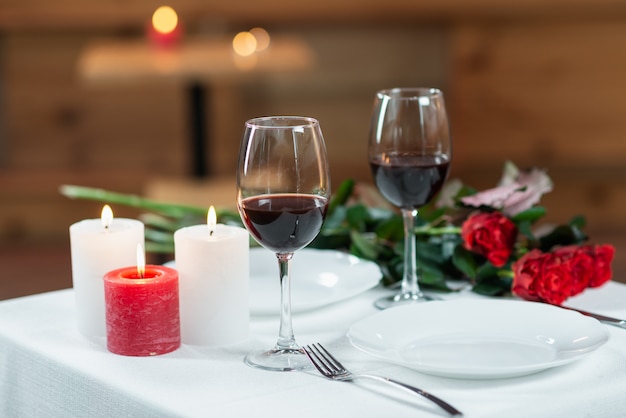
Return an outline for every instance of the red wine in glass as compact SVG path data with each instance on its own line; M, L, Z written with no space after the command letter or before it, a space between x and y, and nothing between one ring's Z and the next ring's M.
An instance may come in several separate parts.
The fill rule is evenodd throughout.
M401 304L432 300L438 298L423 293L419 288L417 270L415 220L419 209L432 200L441 189L448 174L452 153L452 141L442 92L435 88L409 88L388 89L377 92L371 116L368 151L368 159L375 184L380 192L390 203L399 208L402 215L404 228L404 257L403 274L400 293L379 299L374 304L383 309Z
M240 203L243 221L252 235L260 244L276 253L287 253L296 251L308 245L319 233L328 207L328 199L316 195L298 194L267 194L243 199Z
M422 207L434 197L441 189L447 176L450 164L446 156L421 155L409 153L395 153L379 156L370 162L371 171L376 185L379 190L388 201L398 208L415 209Z
M253 351L245 356L244 363L252 367L275 371L305 370L313 367L303 349L297 344L292 327L290 289L291 277L290 270L291 260L298 251L310 243L320 232L327 212L330 195L330 174L325 144L319 122L313 118L294 116L271 116L256 118L246 121L240 149L237 172L237 205L242 221L252 236L260 245L276 254L281 298L279 313L280 319L278 338L273 348Z

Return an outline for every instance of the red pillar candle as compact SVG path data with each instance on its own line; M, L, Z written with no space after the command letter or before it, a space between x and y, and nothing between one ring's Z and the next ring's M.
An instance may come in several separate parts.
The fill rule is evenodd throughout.
M107 347L113 353L130 356L149 356L163 354L173 351L181 345L180 328L178 274L176 270L162 266L147 265L142 276L136 267L127 267L111 271L104 276Z

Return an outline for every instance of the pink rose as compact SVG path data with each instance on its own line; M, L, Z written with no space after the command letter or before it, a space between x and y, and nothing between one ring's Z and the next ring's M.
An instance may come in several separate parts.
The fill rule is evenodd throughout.
M488 206L500 210L507 216L513 216L530 208L535 204L539 202L542 195L552 190L552 181L543 170L535 169L527 171L520 171L512 163L508 163L505 169L505 173L498 186L461 199L462 204L475 207Z

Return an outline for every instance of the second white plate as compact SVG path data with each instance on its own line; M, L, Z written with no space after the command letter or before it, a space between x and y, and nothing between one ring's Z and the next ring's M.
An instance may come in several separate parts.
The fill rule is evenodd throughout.
M348 338L354 346L376 357L413 368L424 373L454 378L482 379L521 376L565 364L581 358L599 347L608 340L609 334L598 321L575 312L544 304L514 300L469 299L462 300L430 302L387 309L355 323L348 331Z
M381 272L377 264L339 251L309 249L304 249L296 252L291 262L291 288L292 312L300 312L314 309L350 298L376 286L379 282L382 276ZM263 248L252 248L250 252L250 308L252 314L263 315L278 315L280 311L280 287L277 258L275 254Z

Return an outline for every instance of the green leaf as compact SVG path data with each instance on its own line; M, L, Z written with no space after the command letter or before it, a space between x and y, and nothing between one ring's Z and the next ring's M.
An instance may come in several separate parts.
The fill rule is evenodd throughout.
M440 270L434 271L421 271L419 277L419 284L431 288L438 290L445 291L451 291L447 284L445 278L444 274Z
M441 240L416 240L416 255L418 262L421 260L427 260L441 264L445 261L446 257L442 249Z
M419 258L416 262L420 274L424 274L427 273L437 275L443 277L443 272L441 266L441 264L433 260L425 258Z
M511 286L511 279L507 277L492 276L487 279L484 279L477 283L473 286L472 290L476 293L487 296L501 296L506 294L510 292Z
M531 222L524 220L526 221L523 221L518 224L518 228L519 232L525 236L530 240L532 241L536 241L536 239L532 230Z
M404 236L404 232L403 221L400 216L395 216L387 219L379 223L375 230L377 236L382 239L393 241L401 241Z
M329 230L323 230L308 246L309 248L326 249L336 249L341 250L350 248L350 241L351 243L350 230L347 228L339 228L341 229Z
M578 215L576 216L570 220L569 225L580 229L584 228L586 225L586 219L583 215Z
M400 217L398 213L394 211L388 209L376 207L368 207L368 214L370 222L380 222L396 217Z
M366 231L366 223L369 218L369 214L366 206L362 204L357 204L347 208L346 218L350 227L359 231Z
M560 225L555 228L548 234L540 238L539 242L541 250L545 252L549 251L556 246L563 246L581 243L587 239L586 235L579 229L575 226L569 225Z
M535 222L546 214L546 209L541 206L535 206L528 209L517 214L511 218L513 222L517 223L523 221L531 223Z
M347 208L343 206L338 206L333 212L333 213L326 217L323 226L322 230L331 230L335 229L342 228L342 225L346 219L347 213Z
M452 259L454 266L469 278L473 278L477 276L477 268L476 261L472 252L471 252L459 244L455 248L453 254Z
M447 208L443 207L435 207L432 203L423 207L418 211L417 222L419 224L431 223L440 218L447 212Z
M378 263L380 268L383 275L382 281L383 285L388 286L398 282L402 280L403 269L403 265L401 257L395 257L386 260L384 259L379 259Z
M498 277L498 269L490 263L486 261L482 263L478 262L479 266L477 270L476 276L476 280L479 281L486 280L494 277Z
M377 260L378 252L376 241L369 238L369 239L364 235L354 230L350 231L351 244L351 251L353 254L366 259L375 261Z
M328 206L327 215L328 216L332 215L336 208L340 206L345 205L348 200L351 196L353 192L355 182L351 179L345 179L339 186L333 195L332 195Z

